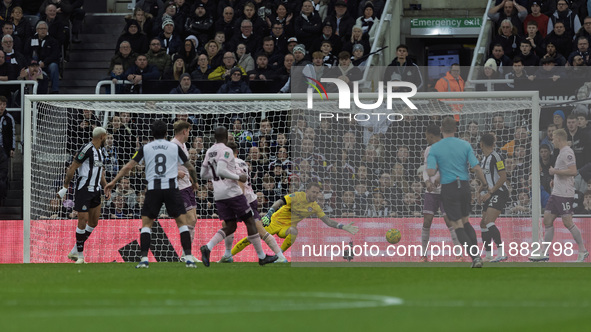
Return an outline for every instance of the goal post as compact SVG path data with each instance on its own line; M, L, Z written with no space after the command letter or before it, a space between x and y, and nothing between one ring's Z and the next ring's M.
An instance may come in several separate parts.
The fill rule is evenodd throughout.
M74 222L60 223L54 226L42 216L57 192L56 179L63 179L62 174L65 164L72 155L72 142L68 142L71 115L87 108L101 114L100 123L108 123L116 112L126 112L149 119L164 117L171 120L178 114L192 114L198 119L207 117L207 126L198 126L199 136L211 136L212 124L223 123L222 119L249 119L244 128L254 134L258 129L260 120L266 118L276 119L283 124L280 128L273 122L276 133L284 133L291 141L290 160L305 159L300 153L304 135L298 140L297 119L305 119L310 127L320 131L321 125L319 117L320 112L333 112L342 116L364 114L376 114L385 108L368 111L355 107L355 99L351 96L351 109L339 109L337 103L338 95L327 94L328 101L313 93L314 107L307 110L308 94L258 94L147 95L25 95L24 116L24 167L23 262L61 262L67 253L62 250L73 245ZM456 105L460 105L461 131L471 118L478 120L481 131L488 130L493 114L501 112L513 126L526 119L531 138L531 152L527 157L531 164L532 190L531 209L531 241L539 242L541 206L540 202L539 165L539 132L540 110L538 92L512 92L418 93L409 99L417 105L418 110L411 110L400 100L392 100L393 108L387 112L397 112L405 116L424 117L442 117L459 113ZM213 234L206 233L219 228L220 222L214 218L204 218L207 229L203 237L195 240L194 247L200 245ZM413 137L422 139L426 126L431 120L417 121L417 127L404 129ZM306 228L312 223L302 223L302 229L317 232L315 241L323 241L322 235L330 236L332 230L314 227ZM362 93L357 97L365 104L375 103L379 96L375 93ZM400 217L384 217L385 225L393 225L414 219L400 215ZM354 217L330 217L344 222L360 219L361 224L368 221L364 212ZM346 186L331 178L326 183L333 183L339 199ZM107 224L114 229L108 236L114 236L118 227L124 228L121 220L110 220ZM318 133L315 148L328 152L328 145ZM290 189L295 188L293 183L300 173L294 169L285 186ZM333 122L334 131L328 132L342 139L342 124ZM362 147L357 153L357 158L362 159L367 149L362 137L358 137ZM419 140L410 141L417 152L425 148ZM399 141L386 141L382 145L387 151ZM139 235L137 225L121 231ZM178 252L178 244L170 237L171 247ZM366 228L361 228L360 235L373 227L369 221ZM145 130L137 136L138 141L149 134ZM123 261L107 254L109 261ZM302 259L293 252L291 257L294 261ZM169 225L162 221L162 227L167 232ZM392 138L405 133L401 131L394 132ZM300 237L300 245L306 243L306 237ZM405 227L400 226L405 237L406 233ZM372 238L372 234L367 233L365 238ZM245 260L252 259L250 252ZM54 248L60 242L68 242ZM92 242L86 250L92 250ZM69 238L58 238L66 234ZM245 142L252 142L245 136ZM332 169L326 173L335 174ZM199 233L200 222L196 228ZM104 251L95 253L100 256ZM43 237L52 237L49 241ZM261 188L265 183L263 177Z

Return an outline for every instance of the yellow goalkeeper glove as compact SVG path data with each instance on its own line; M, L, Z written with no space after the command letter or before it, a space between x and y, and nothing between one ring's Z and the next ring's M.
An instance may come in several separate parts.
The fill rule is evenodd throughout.
M263 226L265 227L269 226L271 222L271 218L273 214L276 211L272 208L270 208L266 215L262 217L261 221Z

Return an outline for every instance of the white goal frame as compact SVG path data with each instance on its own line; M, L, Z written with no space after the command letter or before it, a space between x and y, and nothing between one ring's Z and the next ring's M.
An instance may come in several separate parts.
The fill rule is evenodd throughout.
M37 102L66 101L82 101L101 102L118 101L141 102L158 101L200 102L248 101L277 101L306 100L308 94L208 94L186 95L165 94L143 95L109 95L82 94L78 95L25 95L23 114L24 129L23 133L24 149L23 200L23 263L30 263L30 251L31 203L31 183L32 141L35 135L32 131L33 125L32 121L33 108ZM540 179L539 164L539 142L540 100L538 91L506 91L504 92L470 92L418 93L412 98L447 99L472 99L517 98L530 99L532 103L532 112L531 116L532 126L532 173L533 179ZM540 186L539 181L532 181L532 242L539 242L539 224L541 215ZM360 93L359 98L377 100L378 93ZM329 99L338 100L338 95L329 95ZM321 100L314 92L314 100Z

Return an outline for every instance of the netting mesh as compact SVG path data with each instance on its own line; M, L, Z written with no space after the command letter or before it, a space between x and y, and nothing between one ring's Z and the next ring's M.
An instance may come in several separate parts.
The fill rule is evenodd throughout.
M149 124L156 119L163 119L171 125L177 119L187 119L194 124L188 144L191 160L199 171L205 151L211 146L213 129L220 124L228 127L231 139L238 143L240 157L250 165L252 182L261 214L265 214L274 201L290 193L305 190L305 184L312 181L322 184L322 194L318 202L328 217L343 223L355 221L361 229L356 236L326 226L316 218L306 219L297 225L300 233L295 246L286 252L287 257L299 261L326 261L328 257L303 257L300 246L308 244L339 244L343 241L366 242L384 247L387 228L398 228L402 234L402 244L419 244L425 188L422 176L423 152L427 145L423 135L429 123L439 125L442 117L450 115L459 117L459 137L471 143L479 159L482 155L478 145L480 135L490 132L497 136L496 149L505 156L512 196L502 215L508 226L501 232L520 241L531 241L531 164L535 154L531 150L532 100L524 98L483 99L465 98L449 100L416 97L411 100L419 109L412 110L400 100L393 100L391 111L383 107L370 111L359 109L351 100L352 110L339 109L337 101L329 95L329 101L314 100L313 110L308 110L307 100L179 101L140 101L56 101L36 103L33 108L31 183L31 262L62 262L73 244L76 214L72 211L74 196L73 184L64 202L54 199L74 153L90 140L94 126L105 125L110 135L105 145L107 180L111 179L141 145L149 141ZM87 260L97 262L138 260L139 210L143 202L145 187L143 164L118 183L113 199L103 202L101 222L87 243L85 251ZM215 209L211 184L203 181L196 193L198 218L194 248L206 243L220 226ZM178 232L163 208L160 218L161 236L154 240L151 259L175 261L180 251ZM432 234L435 239L449 240L449 234L437 213ZM235 261L253 261L257 256L250 247L235 257ZM366 257L366 261L412 261L416 258ZM480 219L482 209L476 201L478 193L474 192L473 217ZM218 245L211 254L216 261L223 254L223 245ZM361 96L362 103L369 104L376 102L376 96ZM392 121L391 113L401 113L403 121ZM235 241L245 236L244 227L240 227Z

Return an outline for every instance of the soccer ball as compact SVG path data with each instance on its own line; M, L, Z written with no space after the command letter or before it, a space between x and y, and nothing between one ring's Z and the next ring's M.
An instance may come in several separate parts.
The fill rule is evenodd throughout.
M401 238L401 234L399 230L393 228L389 230L388 230L386 234L386 239L389 243L394 244L398 243L399 242Z

